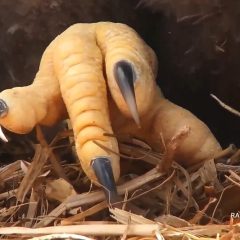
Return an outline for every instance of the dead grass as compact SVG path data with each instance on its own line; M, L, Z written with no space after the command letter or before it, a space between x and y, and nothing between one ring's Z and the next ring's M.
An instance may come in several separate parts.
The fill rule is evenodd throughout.
M69 162L67 157L71 155L72 145L68 141L72 131L59 132L52 142L48 144L40 128L37 128L37 136L39 143L34 145L35 153L31 161L18 160L0 168L0 229L1 239L68 239L109 238L113 239L117 238L134 240L155 239L236 239L240 236L240 211L240 181L239 168L240 157L239 150L232 145L220 153L214 159L210 159L201 166L196 166L189 169L185 169L174 162L166 168L162 167L162 162L169 158L187 133L187 129L183 129L166 148L166 153L156 153L147 145L139 140L124 136L118 137L122 162L122 175L118 185L118 192L122 197L123 209L117 209L114 205L108 206L102 191L91 184L82 172L78 163Z

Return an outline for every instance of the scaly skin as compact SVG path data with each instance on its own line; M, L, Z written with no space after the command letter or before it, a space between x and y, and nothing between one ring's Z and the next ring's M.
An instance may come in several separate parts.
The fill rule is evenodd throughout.
M95 39L96 25L90 25L80 24L74 26L67 30L64 36L59 38L55 48L53 59L54 59L54 66L59 80L62 96L67 108L75 136L76 150L80 160L83 169L89 178L95 182L97 181L91 165L91 161L98 156L110 157L115 179L117 180L120 172L119 167L119 156L107 151L94 143L94 140L117 153L118 147L117 140L113 137L104 136L104 132L113 133L109 117L109 113L107 97L106 83L103 74L103 57Z
M124 24L108 23L102 23L89 24L75 24L57 37L48 47L43 55L38 73L31 86L9 89L0 93L0 99L4 100L9 108L8 114L0 119L0 125L16 133L27 133L37 124L52 125L65 118L67 111L73 127L78 157L85 172L92 181L97 182L96 177L91 167L92 158L103 156L110 157L115 180L119 178L119 157L93 143L95 141L118 153L118 145L115 138L104 136L104 132L120 134L126 133L142 139L149 143L155 150L164 151L161 135L167 145L182 127L189 127L190 131L177 150L173 159L186 166L212 158L215 153L221 149L219 144L206 125L188 111L166 100L157 86L155 81L157 72L157 59L151 48L144 43L134 30ZM135 96L138 113L140 118L141 128L137 127L131 117L131 113L119 88L114 73L114 68L118 62L123 60L131 65L134 70L135 81L134 86Z
M119 111L113 102L112 105L111 117L114 131L116 135L129 134L143 140L151 146L155 150L159 152L164 152L166 146L170 143L172 139L180 133L180 131L187 128L190 131L182 139L173 157L172 161L175 161L186 167L211 159L221 150L221 147L217 140L206 125L189 111L165 99L159 89L156 88L155 103L147 114L141 116L142 129L138 129L133 121L123 116L119 118ZM163 163L163 167L168 165L167 163ZM118 119L117 122L113 119Z
M13 132L20 134L24 134L29 132L38 124L46 125L47 126L51 126L63 119L67 117L66 109L61 95L59 83L53 68L52 54L53 54L54 45L52 42L45 51L42 57L40 64L38 73L37 73L33 82L31 85L24 87L17 87L10 89L3 90L0 94L0 98L4 100L7 104L9 109L8 114L4 117L0 119L0 125Z

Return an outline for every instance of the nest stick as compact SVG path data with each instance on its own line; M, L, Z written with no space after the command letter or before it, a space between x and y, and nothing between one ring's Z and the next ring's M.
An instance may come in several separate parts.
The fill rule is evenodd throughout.
M216 237L216 235L230 230L230 227L225 225L217 225L197 226L191 227L175 228L168 226L164 226L160 224L90 224L86 224L65 226L58 226L39 228L12 227L6 227L0 228L0 234L7 235L17 234L32 235L30 236L37 235L56 234L60 233L71 234L79 234L87 236L121 236L127 231L128 236L154 236L158 233L161 233L165 238L170 237L177 237L190 236L194 239L202 239L198 237L201 236ZM209 239L208 237L203 239Z
M210 94L210 96L216 100L219 104L221 106L228 111L237 116L240 117L240 112L233 108L223 102L217 97L213 94Z
M88 205L93 204L97 202L103 201L105 197L103 191L95 191L97 192L85 193L74 196L71 196L64 202L57 207L52 211L43 219L38 223L34 226L37 227L41 227L46 226L51 223L54 219L60 215L66 210L72 208L77 207L88 204ZM125 194L125 192L128 192L133 191L137 189L143 185L159 178L164 176L165 174L158 171L158 168L156 167L144 174L132 180L117 187L118 193L121 195Z
M131 235L141 236L154 235L155 231L157 231L159 227L158 224L137 224L131 225L109 224L102 224L88 225L83 225L58 226L41 228L37 228L13 227L8 227L0 228L0 234L9 235L13 234L36 235L42 234L71 233L86 235L101 236L107 235L109 236L118 235L122 235L128 227L128 234Z

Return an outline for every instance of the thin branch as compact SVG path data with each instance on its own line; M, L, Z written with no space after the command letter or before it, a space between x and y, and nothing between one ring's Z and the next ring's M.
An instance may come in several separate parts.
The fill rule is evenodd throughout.
M213 94L210 94L210 96L216 100L220 105L221 106L228 111L237 116L240 117L240 112L235 109L234 109L220 100L220 99Z
M219 205L226 190L232 187L230 184L229 186L225 187L221 193L221 194L217 203L213 211L211 218L211 222L212 222L216 212Z
M159 223L153 224L89 224L88 225L86 221L85 224L78 225L62 226L57 226L41 228L10 227L6 227L0 228L0 234L8 235L17 234L31 235L50 234L57 234L61 233L70 234L80 234L86 236L122 236L127 228L128 232L128 235L141 236L155 236L156 232L160 232L165 238L174 237L178 237L180 238L185 236L190 237L193 239L200 239L196 236L201 236L215 237L210 239L215 239L216 234L225 232L230 230L230 226L224 225L215 225L199 226L191 227L175 228L167 225L163 225Z

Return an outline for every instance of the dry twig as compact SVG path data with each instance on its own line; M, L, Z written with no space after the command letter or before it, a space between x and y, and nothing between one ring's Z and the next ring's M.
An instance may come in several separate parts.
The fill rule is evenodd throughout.
M220 99L213 94L210 94L210 96L216 100L220 105L221 106L228 111L237 116L240 117L240 112L235 109L234 109L220 100Z

